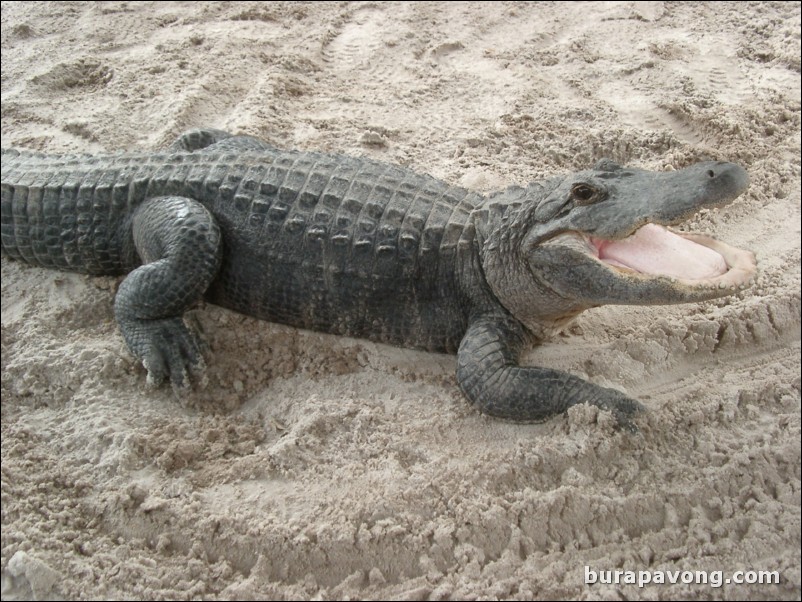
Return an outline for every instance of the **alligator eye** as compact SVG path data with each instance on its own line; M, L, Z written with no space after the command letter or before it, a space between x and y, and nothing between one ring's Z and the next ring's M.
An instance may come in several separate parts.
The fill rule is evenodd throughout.
M572 188L571 192L572 196L576 203L580 205L584 204L588 204L594 201L597 195L597 190L594 188L586 184L575 184Z

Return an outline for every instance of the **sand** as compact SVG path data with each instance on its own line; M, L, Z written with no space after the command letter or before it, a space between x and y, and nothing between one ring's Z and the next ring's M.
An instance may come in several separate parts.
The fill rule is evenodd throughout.
M4 2L2 8L2 144L58 153L161 148L189 127L210 126L263 137L278 146L362 155L404 165L482 192L586 167L602 157L647 169L672 169L706 158L739 162L751 173L751 189L730 207L698 215L688 226L756 252L761 270L755 286L727 299L674 307L606 307L586 312L565 333L527 355L524 363L564 369L605 386L616 386L649 406L638 436L614 430L610 416L584 405L540 425L517 425L484 417L464 401L455 382L453 358L265 324L207 304L188 315L209 343L207 387L177 401L169 388L147 389L144 371L127 352L111 315L116 279L59 273L2 260L2 599L800 599L800 4L731 2L494 3ZM676 584L586 583L586 575L613 570L643 572ZM779 584L736 584L751 571L775 571ZM704 570L710 582L682 583Z

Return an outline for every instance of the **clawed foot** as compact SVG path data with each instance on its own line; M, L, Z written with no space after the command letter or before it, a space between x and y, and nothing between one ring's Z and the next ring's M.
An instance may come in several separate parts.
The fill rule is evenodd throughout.
M198 339L186 326L181 318L169 318L157 320L138 320L122 326L125 339L132 353L141 360L148 373L147 381L150 386L158 386L168 378L177 396L186 393L190 388L189 374L200 374L205 367Z
M634 422L634 418L641 413L646 412L646 407L639 402L614 389L604 389L605 393L604 398L593 403L600 408L611 412L616 419L618 427L631 433L638 433L639 429Z

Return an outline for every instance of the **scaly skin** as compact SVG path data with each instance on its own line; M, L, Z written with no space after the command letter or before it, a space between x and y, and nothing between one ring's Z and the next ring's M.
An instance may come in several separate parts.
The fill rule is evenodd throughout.
M689 282L626 272L594 259L589 236L613 240L628 236L644 223L673 224L704 207L726 205L747 186L744 170L731 164L710 163L667 174L625 169L606 161L589 170L485 197L404 168L359 158L279 150L260 140L213 130L193 130L181 136L166 153L58 156L4 149L2 157L2 255L40 266L93 274L128 274L115 298L115 314L129 349L146 365L149 380L157 383L169 377L176 388L187 386L187 372L203 365L198 343L181 320L184 312L201 298L250 316L309 329L457 355L457 379L466 396L487 414L519 421L539 421L579 403L590 403L611 411L627 426L640 405L616 390L602 388L560 371L518 366L519 353L561 327L586 308L605 303L679 303L721 296L751 279L755 265L749 254L721 245L730 270L718 279Z

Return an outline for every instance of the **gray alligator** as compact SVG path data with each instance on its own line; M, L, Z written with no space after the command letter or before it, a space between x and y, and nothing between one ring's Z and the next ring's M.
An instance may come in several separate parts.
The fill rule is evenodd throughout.
M115 314L128 348L146 366L149 383L170 379L177 389L187 387L188 373L203 366L198 341L184 324L182 314L201 299L264 320L396 345L457 354L456 377L463 392L483 413L517 421L540 421L583 402L611 411L626 427L642 405L617 390L604 388L562 371L518 365L521 351L560 330L583 310L604 304L661 304L695 302L727 295L750 283L756 268L753 255L703 235L672 232L668 227L686 220L703 208L725 206L745 190L749 179L741 166L720 162L700 163L675 172L648 172L603 160L590 169L484 196L395 165L349 156L281 150L250 136L233 136L217 130L193 130L180 137L166 152L55 156L19 150L2 150L2 254L35 265L90 274L127 274L115 298Z

